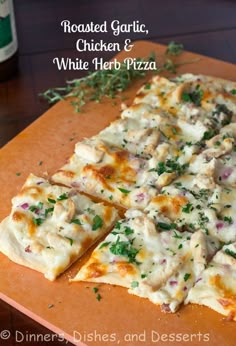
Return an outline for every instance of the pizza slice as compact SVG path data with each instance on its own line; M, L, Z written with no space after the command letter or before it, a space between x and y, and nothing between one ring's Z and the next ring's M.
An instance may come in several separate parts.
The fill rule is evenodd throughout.
M170 223L175 224L178 229L185 231L194 232L198 230L216 237L220 242L236 242L235 219L235 208L236 188L226 188L215 183L213 179L202 175L185 174L178 178L171 184L162 188L158 194L153 198L144 210L148 215L155 220L161 215L167 218L167 222L161 225L164 229L168 229Z
M131 207L144 208L150 200L157 192L155 184L156 179L154 172L151 172L150 160L136 156L125 150L117 147L105 145L104 142L96 138L92 138L76 144L75 152L69 160L69 162L56 172L52 178L54 182L77 188L79 190L120 206L128 208Z
M43 273L46 278L53 281L57 276L63 272L89 248L93 244L107 232L111 228L118 216L116 209L110 206L106 206L101 203L96 203L87 197L78 194L75 190L50 184L48 180L30 174L18 195L12 199L12 209L10 215L3 220L0 226L0 251L10 258L14 262L28 267Z
M226 245L218 252L216 254L208 265L206 270L201 273L196 282L195 286L191 288L185 301L185 304L192 303L206 306L218 312L223 315L227 316L227 320L232 320L236 321L236 243Z
M148 299L155 304L160 305L164 312L175 312L186 297L189 290L194 284L196 279L204 269L206 264L213 256L219 247L219 243L215 238L205 234L200 231L193 234L189 232L180 232L172 226L169 230L164 230L155 223L154 220L146 216L143 212L135 210L129 210L126 214L127 218L117 222L116 226L113 230L106 238L93 252L89 260L80 270L76 276L72 281L87 281L119 285L128 288L129 293ZM163 222L161 218L159 222Z
M184 74L169 80L160 76L154 76L148 84L148 89L146 84L139 90L133 103L145 102L154 107L159 107L176 117L181 118L193 124L198 120L202 121L204 125L208 127L205 137L209 136L213 132L217 131L223 126L230 123L231 120L235 121L236 111L236 96L235 98L236 83L213 77L201 75Z
M177 156L181 158L182 163L189 162L192 155L200 151L199 141L203 139L205 131L207 131L207 127L203 125L199 120L194 125L186 122L184 120L174 118L169 114L157 108L153 108L144 103L140 103L127 108L121 113L121 118L113 122L95 137L101 140L109 145L113 145L125 149L135 155L148 158L163 155L167 156L168 153L173 159Z

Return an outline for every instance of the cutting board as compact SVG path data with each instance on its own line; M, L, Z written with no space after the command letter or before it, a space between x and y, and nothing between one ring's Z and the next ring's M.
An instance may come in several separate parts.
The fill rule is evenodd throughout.
M207 308L193 305L182 307L177 314L164 314L160 312L160 308L152 304L148 300L129 295L126 289L107 285L98 285L83 283L69 283L68 279L73 276L89 254L87 254L54 282L47 281L41 274L27 268L17 265L4 256L0 254L0 298L69 341L78 345L111 345L119 344L123 346L134 345L170 344L199 345L203 344L218 345L235 345L236 335L235 323L226 321L222 316ZM40 175L47 172L49 176L64 164L66 159L72 154L75 143L85 137L89 137L95 134L106 126L120 114L120 99L115 106L113 100L105 99L100 104L92 103L85 106L82 113L75 113L69 102L62 101L58 103L0 150L0 182L1 200L0 219L4 218L10 211L11 205L11 199L19 190L30 172ZM176 59L180 62L198 59L195 63L183 65L178 69L178 73L189 72L207 74L228 79L236 80L236 66L227 63L191 53L186 52ZM128 55L132 57L145 57L153 50L158 56L164 52L166 47L158 44L142 41L138 41ZM123 94L127 104L131 103L137 89L145 80L137 80L128 91ZM99 287L99 292L102 298L99 302L93 290L95 286ZM122 51L116 58L123 60L128 54Z

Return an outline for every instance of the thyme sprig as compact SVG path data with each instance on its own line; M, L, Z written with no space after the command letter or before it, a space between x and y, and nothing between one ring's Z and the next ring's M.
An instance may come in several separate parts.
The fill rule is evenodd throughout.
M119 92L125 91L129 86L133 80L145 77L147 71L143 70L136 70L132 68L127 69L127 64L123 62L118 70L114 68L107 70L100 70L90 73L87 76L77 79L65 82L68 84L64 87L50 88L41 95L51 104L63 99L72 97L74 99L70 102L75 108L75 112L80 112L82 107L89 101L100 102L101 98L104 97L115 98ZM152 52L148 58L140 58L136 59L143 64L147 62L155 61L155 56Z
M142 70L142 66L151 62L156 61L156 57L154 53L152 53L146 58L137 58L136 61L140 62L140 69L128 68L126 63L122 62L119 69L112 68L108 70L100 70L88 73L85 77L68 81L66 82L66 86L62 87L50 88L40 95L51 104L64 99L72 98L71 104L74 106L76 112L80 112L83 106L90 101L100 102L103 97L115 98L121 92L126 90L134 80L142 78L146 76L148 70ZM176 73L177 68L182 65L187 63L191 63L196 61L192 61L176 63L169 58L171 56L175 56L180 55L184 47L180 44L171 41L168 45L165 53L161 56L163 60L162 64L158 65L154 73L159 73L165 71L172 73Z

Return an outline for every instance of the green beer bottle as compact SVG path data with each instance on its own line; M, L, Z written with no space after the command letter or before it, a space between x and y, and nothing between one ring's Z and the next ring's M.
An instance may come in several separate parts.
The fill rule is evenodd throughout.
M12 76L16 72L17 68L17 52L18 46L16 32L14 13L13 4L13 0L0 0L0 81L6 80Z

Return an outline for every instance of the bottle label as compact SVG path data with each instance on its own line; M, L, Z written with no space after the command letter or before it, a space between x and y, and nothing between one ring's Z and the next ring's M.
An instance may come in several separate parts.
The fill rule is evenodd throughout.
M8 59L9 58L16 52L17 48L17 44L16 33L14 16L12 0L0 0L0 63Z
M1 32L0 39L0 48L2 48L6 46L13 41L12 34L10 18L10 15L9 15L4 18L5 17L0 17L0 34Z

